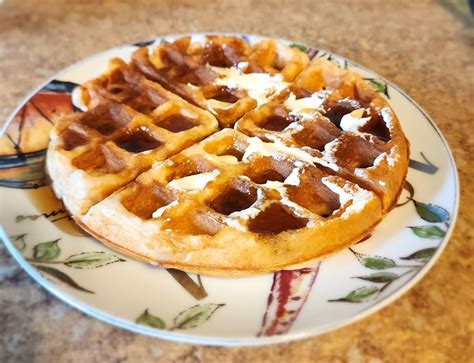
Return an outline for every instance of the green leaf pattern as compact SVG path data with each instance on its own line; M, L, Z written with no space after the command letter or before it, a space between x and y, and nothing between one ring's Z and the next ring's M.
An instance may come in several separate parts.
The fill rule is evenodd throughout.
M303 52L306 52L307 51L307 47L303 45L295 43L294 43L290 45L291 48L295 48Z
M370 287L363 287L352 291L348 294L345 297L333 300L328 300L331 301L336 301L345 302L358 303L367 301L375 297L375 293L376 295L379 291L379 288L372 286L368 286Z
M376 92L381 93L382 93L388 96L388 91L386 82L380 79L367 79L367 82Z
M445 236L446 232L437 226L434 226L429 225L425 226L415 226L407 227L411 229L413 233L419 237L427 239L434 239L441 238Z
M432 204L427 204L419 202L414 200L416 210L419 216L426 221L434 223L445 222L449 220L449 212L445 209L439 206Z
M126 261L112 254L105 252L85 252L83 253L77 254L69 256L66 260L65 265L71 267L78 269L92 269L104 266L112 263L119 262L123 262Z
M68 275L65 273L55 268L49 266L37 265L36 268L41 271L51 276L52 276L61 281L67 285L77 290L79 290L88 293L94 294L94 292L85 288L81 286Z
M41 261L49 261L53 260L57 258L61 252L60 247L59 249L58 243L60 239L56 239L56 240L40 243L36 245L33 249L33 256L36 260Z
M200 305L195 305L177 314L173 320L173 325L167 330L188 329L197 327L210 319L215 312L221 307L226 304L222 304L207 303ZM160 318L150 313L147 308L136 320L136 323L159 329L166 329L166 323Z
M390 268L397 266L395 261L391 259L385 257L377 256L371 256L359 253L350 248L350 250L357 258L360 263L365 267L371 269L378 270L382 270Z
M417 251L408 256L400 258L403 260L414 260L422 262L428 262L437 250L437 248L433 247L432 248L428 248L420 250Z
M376 283L384 283L393 281L400 277L398 274L391 272L381 271L383 272L377 272L369 275L363 276L358 276L354 278L356 278Z
M351 291L345 297L327 300L333 302L340 302L359 303L366 302L375 298L390 284L404 275L419 270L435 253L438 247L431 247L418 250L405 257L400 257L400 260L423 264L418 265L408 265L398 264L395 260L382 256L373 256L360 253L350 249L362 266L368 269L378 271L370 274L352 277L361 280L384 285L372 286L364 286ZM110 253L100 251L86 252L71 255L63 261L56 261L62 252L59 246L59 239L36 244L33 248L33 262L44 264L53 263L61 263L68 267L79 269L93 269L101 267L117 262L123 262L124 260ZM174 317L172 326L168 328L164 320L150 313L148 309L136 318L136 323L158 329L188 329L197 327L209 320L216 311L225 304L206 303L208 304L195 305L179 313ZM440 206L420 202L413 199L413 192L409 200L413 201L418 215L424 220L431 223L447 223L450 218L449 212ZM35 264L36 268L78 290L89 293L93 292L81 286L65 273L53 267ZM408 228L417 236L424 239L435 239L442 238L446 235L446 231L436 225L408 226ZM25 249L25 235L10 236L16 248L21 251ZM377 92L387 92L386 84L370 78L369 83ZM411 268L405 272L400 274L390 271L384 271L393 268ZM296 44L291 46L305 51L306 47Z
M365 275L357 276L353 278L384 285L372 286L365 286L350 292L344 297L335 299L327 300L333 302L342 302L359 303L367 301L374 298L382 292L393 282L405 275L420 270L433 256L436 252L438 247L430 247L419 249L407 256L398 258L401 260L414 262L415 264L398 263L394 260L383 256L371 256L357 252L350 248L349 249L354 255L362 266L368 269L380 271ZM407 201L413 201L418 215L425 221L432 223L444 223L447 227L450 217L449 212L445 209L436 205L419 202L414 199L414 189L411 184L407 182L409 189L410 196ZM436 225L408 226L415 236L425 239L437 239L445 237L447 231ZM403 269L408 269L401 273L396 273L392 271L384 271L392 268ZM374 88L381 86L373 84ZM398 205L403 206L407 202Z
M71 255L64 260L58 260L61 254L61 249L59 245L60 238L40 243L33 246L31 258L25 257L33 266L43 273L53 277L56 279L77 290L89 293L95 293L80 285L75 281L65 272L53 267L47 265L49 264L62 265L73 268L80 269L92 269L104 266L117 262L124 262L125 260L118 257L111 253L99 251L89 252L85 252ZM22 235L10 236L10 238L18 250L23 251L26 246L25 240L27 233Z
M217 304L207 303L209 304L196 305L180 313L175 317L174 322L174 329L187 329L196 327L200 325L204 322L208 320L215 312L220 307L224 306L224 304Z
M166 325L164 321L160 318L149 313L148 309L146 309L136 320L137 325L138 324L145 325L153 328L160 329L166 329Z
M394 260L387 258L378 256L370 257L372 256L367 256L363 258L363 265L368 268L376 270L382 270L394 267L396 267L396 263Z

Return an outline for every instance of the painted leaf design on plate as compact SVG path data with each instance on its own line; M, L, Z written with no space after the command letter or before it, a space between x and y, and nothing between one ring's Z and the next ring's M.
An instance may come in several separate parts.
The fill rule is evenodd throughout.
M196 305L181 312L175 317L173 322L174 326L170 329L184 329L193 328L198 326L205 322L221 307L226 304L221 304L207 303L209 304Z
M414 260L422 262L426 262L429 261L432 256L433 256L437 249L436 247L431 247L433 248L428 248L420 250L417 251L408 256L400 258L403 260Z
M153 328L160 329L166 329L166 325L164 321L160 318L156 316L149 313L148 309L146 309L136 320L137 325L138 324L145 325Z
M439 206L432 204L427 204L419 202L414 200L416 210L419 216L426 221L434 223L443 222L447 221L450 217L449 212L445 209Z
M151 40L137 42L131 45L138 47L146 47L154 43L155 41L155 39Z
M104 252L98 251L100 252L86 252L73 255L69 256L66 260L65 265L75 268L80 269L92 269L100 267L117 262L124 262L125 260L118 257L110 253Z
M290 45L291 48L295 48L301 51L305 52L307 51L307 47L303 45L295 43L294 43Z
M39 265L35 265L36 268L41 271L47 274L52 276L66 284L71 287L78 290L89 293L94 294L94 292L87 289L81 286L65 273L57 269L52 267Z
M423 238L434 239L441 238L445 236L446 232L437 226L432 226L428 225L426 226L413 226L409 227L416 236Z
M371 299L380 291L379 288L373 286L369 286L367 287L363 287L352 291L344 297L339 299L329 300L331 302L345 302L358 303L367 301Z
M395 280L400 277L399 275L391 272L381 271L383 272L377 272L370 275L353 277L356 278L377 283L381 283L390 282Z
M387 91L387 85L383 80L379 79L368 79L367 81L369 84L376 92L383 93L385 94Z
M365 267L371 269L378 270L382 270L398 266L394 260L385 257L379 256L371 256L359 253L350 248L349 248L351 252L355 255L359 262Z
M420 152L421 157L424 159L424 163L413 159L409 159L409 167L422 172L433 175L440 169L437 166L430 162L423 152Z
M363 265L368 268L377 270L381 270L391 268L396 266L396 264L394 260L388 258L377 256L368 256L363 259L364 260Z
M171 268L166 269L170 275L190 294L196 299L200 300L208 296L206 291L202 283L201 276L197 274L198 282L197 284L186 272L178 270Z
M22 234L20 235L10 236L10 238L13 244L17 250L22 251L23 251L26 246L25 239L26 234Z
M33 251L33 255L34 259L41 261L48 261L53 260L59 256L61 252L60 248L58 245L59 239L40 243L34 246Z

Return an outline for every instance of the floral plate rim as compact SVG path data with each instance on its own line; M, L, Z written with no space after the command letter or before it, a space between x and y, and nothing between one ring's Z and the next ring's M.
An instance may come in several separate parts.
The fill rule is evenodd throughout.
M115 316L83 302L50 282L37 271L22 255L16 248L6 233L2 225L0 225L0 236L9 252L23 269L40 285L56 297L87 315L111 325L144 335L185 343L221 346L256 346L283 343L318 336L356 322L384 308L399 298L424 277L441 255L446 247L453 232L458 217L460 199L459 178L454 158L447 142L440 130L434 122L421 106L395 84L369 69L355 62L323 48L315 47L319 51L323 51L376 76L395 89L420 112L436 132L442 143L447 154L454 177L455 198L450 224L436 251L428 262L423 265L416 273L397 289L371 306L356 314L337 323L327 323L321 326L307 329L303 332L290 332L285 334L263 337L245 337L224 338L217 336L203 336L166 331L137 324ZM56 73L30 92L19 102L17 107L13 110L0 130L0 135L3 135L14 116L28 100L50 82L62 74L73 68L78 67L96 57L111 50L142 44L152 44L160 39L191 35L227 35L243 37L265 38L264 35L222 32L191 32L159 35L148 41L120 45L97 52L79 60ZM272 38L284 44L291 44L306 45L285 39L274 37Z

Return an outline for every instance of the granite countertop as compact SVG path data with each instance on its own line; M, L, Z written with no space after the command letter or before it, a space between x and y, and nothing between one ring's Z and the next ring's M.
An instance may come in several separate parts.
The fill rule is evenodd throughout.
M7 362L151 361L166 362L399 362L474 362L474 209L474 168L472 164L474 149L472 100L474 95L474 35L472 26L438 2L381 0L363 1L339 0L309 1L202 1L180 0L123 2L115 0L101 2L79 1L24 1L2 0L0 7L0 124L28 92L60 69L90 54L125 43L131 43L167 33L219 31L252 33L286 38L332 50L369 68L400 86L430 114L449 142L457 163L461 184L461 207L456 228L443 255L423 280L393 304L357 323L319 337L275 346L252 348L222 348L180 344L146 337L113 327L84 315L47 293L26 274L0 244L0 362Z

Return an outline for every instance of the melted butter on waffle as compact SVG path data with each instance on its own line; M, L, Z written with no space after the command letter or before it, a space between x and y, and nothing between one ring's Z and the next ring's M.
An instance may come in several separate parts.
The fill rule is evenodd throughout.
M296 166L285 180L284 183L285 184L290 185L297 186L300 184L300 180L299 177L301 169L299 166L301 166L301 164L297 162L295 164Z
M218 74L218 78L214 82L214 84L228 87L230 89L238 89L245 90L249 96L256 100L258 105L266 103L271 96L281 91L290 85L289 83L284 81L282 75L280 74L271 75L266 73L243 73L242 70L236 67L227 68L211 67Z
M284 182L272 181L268 181L262 185L265 189L266 188L274 190L278 192L280 196L279 202L284 205L290 208L294 213L296 215L300 217L312 218L313 214L306 209L302 207L298 204L292 201L288 198L286 186L291 185L286 178Z
M357 131L361 127L367 123L371 118L371 116L363 117L363 115L367 111L363 108L352 111L341 118L340 126L342 130L347 131Z
M263 192L260 187L257 191L257 199L252 205L245 209L231 213L228 217L223 218L224 222L229 226L237 229L243 231L247 231L246 224L248 220L256 217L269 203L269 201L265 201Z
M168 182L168 187L181 191L185 191L190 192L201 190L210 182L214 180L221 173L217 169L210 172L206 172L177 179L173 180L169 183Z
M157 218L162 216L164 212L179 204L179 201L177 200L174 201L166 205L159 208L152 214L152 218Z
M356 213L361 211L370 199L372 197L371 193L357 186L346 184L342 186L334 182L333 178L327 177L322 179L322 182L330 189L334 192L339 195L341 207L346 207L343 213L339 218L347 219L351 214Z
M88 110L88 108L85 102L84 101L84 94L82 90L82 87L78 87L74 88L71 94L71 97L72 103L75 107L84 112Z
M302 119L312 119L318 111L321 111L322 107L326 94L325 92L315 92L309 97L297 99L294 93L290 93L289 97L285 100L284 105L290 112L289 114L292 115L297 116Z
M253 154L257 154L263 156L277 157L281 154L292 157L301 161L312 164L316 163L327 167L336 171L339 169L337 165L318 157L312 155L301 148L289 147L282 143L277 139L272 143L267 143L256 137L249 138L249 145L245 152L242 160L246 160Z
M211 154L207 154L205 155L206 159L207 159L213 162L215 162L219 164L223 163L224 164L236 164L239 162L237 157L236 157L232 155L221 155L219 156Z
M209 109L212 112L217 109L220 110L225 110L229 109L233 107L233 104L228 102L221 101L214 99L208 99L207 102Z

